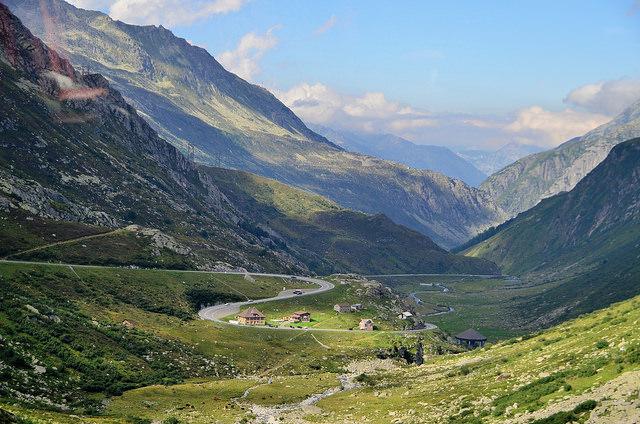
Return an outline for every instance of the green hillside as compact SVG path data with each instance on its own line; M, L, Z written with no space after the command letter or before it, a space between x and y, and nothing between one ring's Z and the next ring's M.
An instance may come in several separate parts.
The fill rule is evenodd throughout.
M55 22L55 45L63 46L73 64L105 76L149 122L160 135L185 153L189 152L201 163L255 173L323 195L344 207L372 214L383 213L395 222L423 233L445 248L460 244L491 225L502 221L504 214L485 193L436 172L417 170L392 162L344 151L307 128L296 115L264 88L249 83L224 69L206 50L192 45L163 28L150 26L140 27L113 20L103 13L79 9L61 0L4 0L5 4L38 36L47 41L47 26Z
M371 216L342 209L326 199L283 186L272 181L239 173L226 174L189 161L155 132L101 75L81 75L66 61L28 32L5 8L2 15L8 24L2 28L3 40L22 40L2 46L0 110L10 121L0 129L0 137L5 147L0 152L0 198L5 206L1 213L0 238L18 241L1 253L13 259L183 269L205 269L240 268L256 271L279 271L295 273L348 271L369 272L456 272L479 269L487 273L497 272L495 265L487 261L452 256L437 246L426 236L399 226L383 216ZM275 207L283 216L280 220L271 213ZM92 232L104 232L100 237L85 237ZM250 186L243 189L235 177ZM67 96L86 96L70 101Z
M338 423L356 419L362 422L457 423L532 422L538 424L584 422L591 416L591 422L632 422L640 417L640 401L637 382L640 377L640 336L637 325L640 315L640 299L635 298L532 336L509 340L468 354L430 358L425 366L404 368L394 372L383 372L371 375L366 386L353 392L344 392L319 402L323 422Z
M320 196L292 188L276 181L243 172L208 167L207 172L230 200L244 211L255 221L269 226L287 241L298 245L306 258L314 258L319 265L313 268L322 272L393 273L399 272L466 273L496 274L501 271L492 263L450 254L419 233L395 224L383 215L372 216L344 209ZM333 264L329 268L325 263Z
M210 273L73 266L0 263L0 322L2 377L0 381L0 408L12 404L20 409L26 407L56 412L67 411L82 414L104 413L104 400L134 388L151 385L169 386L195 379L225 385L225 378L244 378L245 385L255 385L257 376L282 376L336 373L351 360L372 356L376 348L388 348L404 338L400 335L376 332L298 333L257 328L239 328L196 319L196 312L202 305L274 296L283 288L309 288L309 283L270 277L250 277ZM425 334L434 344L447 345L437 335ZM120 422L132 412L123 409ZM67 422L61 416L53 422ZM230 411L237 415L246 415L241 411ZM44 411L36 414L40 417L47 415Z
M389 352L393 345L406 346L414 353L418 335L404 336L381 332L296 332L234 327L195 320L191 292L229 300L239 291L256 298L271 295L283 285L282 279L259 278L252 282L240 277L219 274L33 265L0 263L0 318L3 378L0 382L0 409L35 423L123 423L159 421L205 423L217 420L224 423L247 422L267 411L283 422L341 422L476 423L511 422L561 423L584 422L589 416L597 422L619 422L640 415L637 381L640 376L640 298L634 298L536 334L504 341L473 352L458 354L435 333L420 333L426 350L425 364L417 367L395 359L375 359L381 350ZM326 390L334 390L313 406L296 404ZM339 391L341 378L357 384Z
M522 301L519 306L525 319L536 320L537 326L598 308L635 295L640 291L640 266L637 259L640 254L640 210L637 206L640 199L640 138L617 145L605 160L583 179L573 190L542 201L539 205L499 227L492 236L467 250L467 255L494 260L506 273L520 275L526 285L539 286L539 293Z

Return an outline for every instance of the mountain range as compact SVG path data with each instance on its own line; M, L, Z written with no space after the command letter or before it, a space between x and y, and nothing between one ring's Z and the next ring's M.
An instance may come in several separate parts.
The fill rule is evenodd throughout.
M503 146L496 150L474 149L467 149L457 150L456 153L469 162L486 175L491 175L522 158L529 155L541 152L543 148L536 146L512 142Z
M632 105L610 122L599 127L582 136L570 140L551 150L538 153L522 158L489 177L481 186L506 212L513 216L534 206L543 199L571 189L586 175L602 161L616 144L640 136L640 102Z
M112 19L103 13L79 9L61 0L5 0L7 4L35 34L68 56L72 64L84 70L103 74L139 112L162 137L201 163L251 172L323 195L344 207L368 213L383 213L396 222L423 233L445 248L460 244L485 229L502 221L505 215L486 193L432 171L413 169L401 164L348 152L307 128L297 116L265 89L247 82L227 71L203 49L191 45L162 27L129 25Z
M546 287L540 293L526 297L518 308L525 315L538 318L534 325L544 325L602 307L640 293L640 185L640 139L634 139L616 145L603 162L598 165L570 191L542 200L539 204L487 234L487 238L466 250L467 255L493 260L507 273L519 275L528 285Z
M297 272L374 271L499 272L493 263L450 255L424 235L395 224L383 215L371 216L345 209L322 197L238 171L218 170L191 162L157 134L100 74L79 74L70 63L34 36L1 4L1 110L3 119L0 125L0 199L3 217L2 238L13 242L3 247L3 254L20 259L51 259L62 262L70 256L83 262L167 267L178 262L182 267L212 269L220 262L247 269ZM141 256L140 249L164 260L164 264L134 261ZM42 240L42 235L50 239L52 231L43 231L42 227L57 228L56 232L74 234L66 239Z
M474 165L444 146L419 145L397 136L390 134L373 134L341 130L336 130L325 126L313 125L309 127L344 149L351 151L402 163L413 168L436 171L453 178L459 179L471 186L478 187L488 176L478 170Z

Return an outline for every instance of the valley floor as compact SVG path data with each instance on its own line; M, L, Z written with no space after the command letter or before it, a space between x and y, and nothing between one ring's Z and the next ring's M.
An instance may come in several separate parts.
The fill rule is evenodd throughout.
M284 288L314 289L307 282L274 276L251 276L172 271L11 263L0 263L0 282L3 287L0 318L4 364L0 384L0 408L16 416L14 423L237 423L241 422L344 423L522 423L619 422L619 417L636 417L640 410L637 381L640 376L640 298L632 299L532 335L509 339L472 352L459 353L438 330L414 333L344 331L340 332L288 331L233 326L223 323L193 319L201 302L245 296L252 299L271 298ZM337 276L332 279L335 289L311 295L262 303L267 314L302 307L315 308L363 295L370 296L371 306L394 311L395 297L380 297L379 286L368 281ZM453 277L434 276L417 283L427 293L415 295L426 301L432 294L442 296L473 289L481 280L453 281ZM402 348L414 354L418 343L424 343L425 365L415 366L393 357L393 349ZM396 285L396 291L417 292L415 281ZM455 328L454 313L435 316ZM378 312L381 325L393 327L395 321ZM500 280L482 280L497 285L506 284ZM465 304L455 305L455 311L464 310Z

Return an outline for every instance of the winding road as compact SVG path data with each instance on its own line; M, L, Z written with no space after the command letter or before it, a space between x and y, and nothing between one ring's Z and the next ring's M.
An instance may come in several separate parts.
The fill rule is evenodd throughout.
M314 295L331 290L336 286L333 283L317 278L279 274L251 273L226 273L229 274L285 278L303 281L319 285L317 289L295 289L285 290L273 297L211 306L202 309L197 313L201 319L208 320L227 325L247 327L243 325L229 322L221 320L225 317L238 313L242 307L279 300ZM324 332L354 332L354 330L342 329L312 328L308 327L303 328L259 326L254 328L261 328L276 331L301 331ZM383 331L387 333L406 333L433 330L437 328L437 325L427 323L423 328L412 330L399 330ZM294 290L299 290L303 292L302 294L293 294Z
M296 289L284 290L274 297L261 299L210 306L200 310L198 314L201 319L209 320L222 323L234 325L221 320L223 318L238 313L241 307L250 305L306 296L318 294L333 289L335 285L327 281L321 279L309 277L293 276L281 274L249 273L223 273L226 274L247 275L261 277L269 277L284 278L302 281L319 285L319 288L311 289ZM298 290L302 291L302 294L294 294L293 292Z
M246 275L258 277L272 277L303 281L318 285L318 288L308 289L296 289L284 290L274 297L217 305L204 308L199 311L198 315L201 319L208 320L227 325L241 325L222 321L222 318L238 313L240 308L245 306L305 296L314 295L331 290L336 286L332 283L318 278L280 274L236 272L222 272L191 270L150 269L154 271L230 275ZM104 266L34 261L25 261L6 259L0 259L0 263L26 264L52 266L67 267L75 272L74 268L107 268L126 269L130 268ZM341 329L305 328L273 327L256 327L276 331L303 331L326 332L354 332L353 330ZM413 330L399 330L383 331L389 333L404 333L417 332L437 329L437 325L426 323L424 328ZM303 294L294 295L293 290L300 290Z

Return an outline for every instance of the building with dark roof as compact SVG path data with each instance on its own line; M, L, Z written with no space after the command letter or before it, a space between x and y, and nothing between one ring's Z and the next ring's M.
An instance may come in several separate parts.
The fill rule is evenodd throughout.
M457 343L466 347L472 349L479 347L483 347L487 340L485 336L473 329L469 329L465 331L454 336Z
M310 314L309 312L305 311L296 311L288 317L288 321L293 322L309 322L311 321Z

